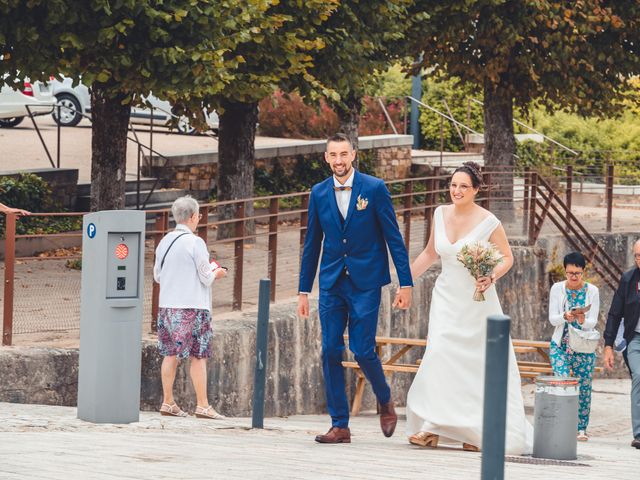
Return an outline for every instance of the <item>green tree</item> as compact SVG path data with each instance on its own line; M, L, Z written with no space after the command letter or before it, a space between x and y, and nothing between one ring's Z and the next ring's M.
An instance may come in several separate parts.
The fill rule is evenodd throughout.
M288 87L294 79L301 78L319 90L323 90L309 72L313 59L313 52L324 48L324 41L318 37L317 27L328 19L337 6L338 0L282 0L273 4L264 14L274 19L270 25L252 30L251 35L226 52L225 57L239 61L234 73L234 81L227 84L207 99L220 113L217 184L217 199L221 201L253 197L254 190L255 151L254 144L258 114L258 104L262 99L271 95L279 87ZM233 224L218 229L219 239L233 235ZM232 207L220 210L222 218L230 218L235 211ZM254 206L249 204L245 213L251 217ZM252 231L252 223L247 226Z
M565 108L585 114L609 109L621 81L621 75L636 70L638 57L637 44L640 3L635 0L610 1L590 0L549 2L534 0L485 0L476 2L454 1L416 0L413 8L416 13L428 12L429 20L410 31L407 42L408 52L415 58L422 54L422 65L483 89L484 105L485 162L489 166L502 169L507 173L499 180L499 195L503 196L504 211L511 212L512 178L515 147L513 120L514 104L526 110L534 100L545 106Z
M81 80L92 89L92 167L91 210L124 208L127 131L131 106L149 92L179 105L195 119L201 120L202 98L220 91L234 79L234 72L242 59L229 54L238 44L245 42L261 29L279 25L280 18L265 14L277 0L241 0L233 2L218 2L209 0L0 0L0 74L8 74L9 81L25 75L33 79L46 80L51 73L61 73Z
M320 36L327 46L316 53L311 73L325 86L339 95L329 99L340 120L341 130L348 135L354 144L358 146L358 127L363 98L371 83L371 78L376 72L387 70L398 57L399 46L404 42L405 31L413 25L419 25L426 17L425 13L410 14L409 9L413 4L414 0L342 0L339 10L320 26Z

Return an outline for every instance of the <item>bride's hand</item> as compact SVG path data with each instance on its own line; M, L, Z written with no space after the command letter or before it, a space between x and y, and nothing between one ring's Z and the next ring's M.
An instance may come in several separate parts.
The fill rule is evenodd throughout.
M492 281L491 277L487 276L483 277L479 277L476 281L476 289L480 292L484 292L491 286L492 282Z

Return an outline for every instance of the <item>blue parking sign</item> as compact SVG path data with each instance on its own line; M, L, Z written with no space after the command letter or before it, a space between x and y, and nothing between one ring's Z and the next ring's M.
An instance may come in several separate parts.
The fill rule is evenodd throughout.
M91 239L95 237L97 229L94 223L90 223L87 227L87 234L90 239L91 237Z

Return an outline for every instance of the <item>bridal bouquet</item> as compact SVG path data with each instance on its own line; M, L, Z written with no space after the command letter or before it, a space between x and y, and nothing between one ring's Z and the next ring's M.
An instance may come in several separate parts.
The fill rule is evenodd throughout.
M460 261L469 272L474 279L490 275L495 267L502 262L503 256L493 244L488 242L475 242L463 246L457 256L458 261ZM473 296L473 301L485 301L484 294L476 289Z

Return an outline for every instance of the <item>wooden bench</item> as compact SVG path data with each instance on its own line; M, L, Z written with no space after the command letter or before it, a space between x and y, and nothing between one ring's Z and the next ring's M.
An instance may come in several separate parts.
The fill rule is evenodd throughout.
M382 367L386 375L390 377L396 372L416 373L420 365L421 357L413 363L402 362L405 355L416 347L426 347L427 339L398 338L394 337L376 337L376 351L381 360ZM532 379L542 374L553 375L548 352L549 342L545 341L521 340L511 339L516 355L534 354L537 361L521 360L517 361L521 377L525 379ZM343 361L342 365L355 371L358 377L352 402L351 415L356 416L360 410L366 379L356 361ZM348 343L348 336L345 334L345 342ZM595 371L602 371L599 366ZM388 350L385 355L384 349Z

